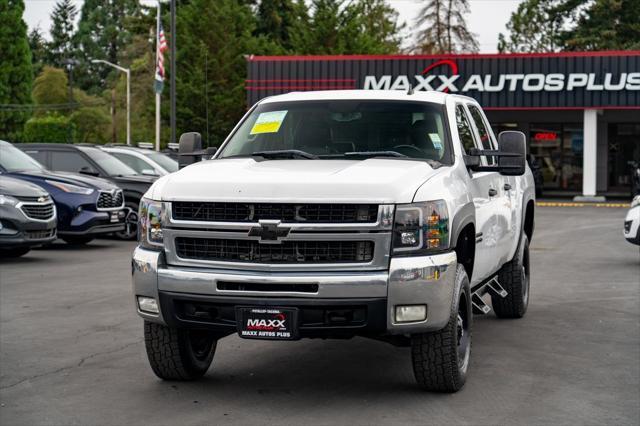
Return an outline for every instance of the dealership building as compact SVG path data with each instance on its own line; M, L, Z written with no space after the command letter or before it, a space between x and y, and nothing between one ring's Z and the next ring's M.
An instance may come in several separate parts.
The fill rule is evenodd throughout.
M529 151L537 160L542 169L545 193L594 199L604 196L629 195L630 184L630 160L640 161L640 51L608 51L541 54L417 55L275 56L248 56L247 101L250 106L263 97L294 91L353 89L414 90L439 90L473 97L483 106L495 131L520 130L528 136Z

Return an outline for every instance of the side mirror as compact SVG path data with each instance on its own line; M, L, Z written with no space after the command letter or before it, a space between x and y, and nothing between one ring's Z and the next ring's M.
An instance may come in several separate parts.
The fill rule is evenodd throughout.
M498 137L498 145L500 153L507 154L507 155L498 156L498 166L501 174L511 176L519 176L524 174L526 169L526 138L523 132L515 131L502 131Z
M205 149L204 153L205 159L210 159L216 153L218 148L216 147L209 147Z
M464 155L464 162L466 167L471 170L477 170L480 166L481 165L480 156L468 155Z
M189 165L199 162L203 156L201 135L196 132L187 132L189 133L184 133L180 136L179 145L179 158L178 160L180 169Z
M99 176L99 173L91 168L87 166L83 166L78 172L78 173L82 174L96 177Z

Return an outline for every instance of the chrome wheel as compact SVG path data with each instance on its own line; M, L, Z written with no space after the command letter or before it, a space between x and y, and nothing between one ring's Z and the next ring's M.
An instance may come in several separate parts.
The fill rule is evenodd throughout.
M131 207L127 206L123 209L126 213L125 220L125 230L118 232L116 232L116 236L121 239L127 240L131 240L137 238L138 215L137 211Z

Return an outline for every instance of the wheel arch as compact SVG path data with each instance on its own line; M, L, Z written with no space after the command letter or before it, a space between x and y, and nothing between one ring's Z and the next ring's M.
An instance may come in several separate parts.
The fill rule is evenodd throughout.
M456 252L458 263L463 265L471 282L475 258L476 235L475 222L475 206L471 203L467 203L457 211L452 221L451 230L451 247Z

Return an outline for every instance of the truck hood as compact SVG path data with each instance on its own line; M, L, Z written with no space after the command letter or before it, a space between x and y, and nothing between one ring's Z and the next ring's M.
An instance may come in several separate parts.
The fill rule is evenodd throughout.
M104 179L77 173L55 171L43 170L34 170L13 172L10 174L17 178L24 177L28 177L40 180L48 180L77 185L95 189L110 190L115 189L118 187L110 182Z
M190 166L159 180L150 194L155 199L167 201L181 200L200 201L311 202L325 203L332 202L369 203L411 203L418 188L437 172L424 161L379 158L363 160L271 160L257 161L251 158L236 158L204 161Z

